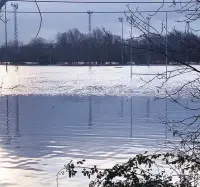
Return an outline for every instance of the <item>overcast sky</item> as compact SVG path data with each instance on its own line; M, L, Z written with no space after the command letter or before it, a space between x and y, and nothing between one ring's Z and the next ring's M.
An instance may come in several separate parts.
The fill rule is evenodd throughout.
M82 32L87 33L88 31L88 14L42 14L43 20L41 31L39 36L49 40L54 40L58 32L62 32L66 31L70 29L77 28ZM127 10L126 4L70 4L48 3L39 3L40 11L89 11L123 11ZM35 37L38 29L40 19L39 14L22 14L18 13L18 30L19 40L25 43L29 41L30 39ZM121 24L117 19L125 14L92 14L92 28L101 27L111 31L115 34L121 35ZM182 19L183 17L182 15L173 13L169 13L168 20L168 26L169 30L175 26L180 30L184 30L185 25L181 23L176 23L175 20ZM156 10L161 5L157 4L130 4L131 9L135 10L138 6L139 10ZM161 28L162 22L165 18L165 13L159 13L151 19L151 25L159 29ZM20 2L18 11L38 11L35 3ZM8 39L13 41L14 35L13 13L9 13L7 17L11 20L8 23ZM1 21L0 34L0 42L3 43L4 41L4 25ZM130 29L130 25L126 22L124 25L124 33L125 37L129 36ZM139 35L139 31L135 29L133 34L136 36ZM13 10L9 1L7 9L9 10ZM168 6L164 7L163 10L169 9ZM148 14L144 14L144 17L148 16ZM126 0L120 0L123 1L128 1ZM99 0L92 0L97 1Z

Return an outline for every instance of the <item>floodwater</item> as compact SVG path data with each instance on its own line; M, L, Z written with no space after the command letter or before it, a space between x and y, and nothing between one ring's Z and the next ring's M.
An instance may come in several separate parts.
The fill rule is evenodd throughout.
M144 79L153 75L138 75L138 73L157 73L160 71L164 71L165 67L133 67L133 71L138 72L130 79L130 67L117 68L111 67L93 67L90 69L87 67L58 67L54 66L46 67L8 67L8 73L5 72L5 68L1 65L0 70L2 78L2 85L0 103L0 186L29 187L42 187L46 186L53 187L57 186L56 179L56 174L71 160L76 160L86 159L88 165L97 164L101 168L110 167L116 163L124 161L138 153L142 153L146 151L155 151L161 148L165 150L165 141L173 138L159 119L164 118L179 119L190 115L188 111L166 99L155 100L154 97L157 92L156 86L157 82L148 87L141 87L144 83ZM89 182L80 177L68 180L67 174L58 178L59 186L86 186ZM177 79L169 86L169 90L181 82ZM180 102L190 105L184 97ZM186 81L187 76L184 76L180 81Z

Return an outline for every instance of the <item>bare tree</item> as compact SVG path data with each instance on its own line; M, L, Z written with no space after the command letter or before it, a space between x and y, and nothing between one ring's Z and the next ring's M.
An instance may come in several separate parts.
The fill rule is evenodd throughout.
M161 122L165 124L166 130L174 136L176 141L167 141L168 145L174 146L170 153L156 153L152 155L138 155L122 165L115 165L113 168L100 170L95 167L91 168L83 167L79 165L78 166L71 162L61 172L66 171L71 178L77 172L76 168L83 168L82 175L90 177L96 172L96 179L91 181L90 186L100 186L109 187L113 186L126 187L146 186L189 187L199 187L200 155L200 71L199 67L191 63L190 58L192 53L195 57L200 48L200 42L199 37L194 33L198 33L198 29L192 28L190 24L199 21L199 13L200 6L199 1L179 2L174 1L168 8L173 8L174 12L183 15L184 19L176 20L176 22L182 22L187 27L187 32L183 34L177 31L175 28L167 29L167 25L163 23L160 30L149 24L142 12L137 7L136 11L127 6L129 13L125 14L128 22L136 29L141 32L143 37L148 41L149 46L141 45L137 45L140 41L134 38L131 39L138 41L131 47L136 51L156 53L164 57L168 66L170 60L177 63L173 68L169 68L144 81L143 87L147 86L151 83L156 81L159 85L157 86L158 94L156 99L168 99L184 109L190 111L191 115L178 120L165 117L160 117ZM155 13L147 15L152 18L165 7L165 0ZM155 35L163 45L163 48L158 46L152 35ZM177 86L170 85L178 79L181 80ZM182 102L181 98L186 98L189 104ZM107 33L104 28L105 33L112 38L112 34ZM154 168L159 168L157 174ZM186 80L182 80L184 76L187 76ZM128 43L124 43L128 47L130 47ZM196 61L200 60L198 55ZM147 29L151 27L151 32ZM170 172L166 172L169 168Z

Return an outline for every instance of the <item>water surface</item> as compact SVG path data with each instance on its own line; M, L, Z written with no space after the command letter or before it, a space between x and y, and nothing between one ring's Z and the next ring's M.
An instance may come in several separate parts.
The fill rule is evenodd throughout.
M153 99L156 92L156 87L138 89L142 84L139 74L130 79L130 68L97 67L90 69L86 67L19 67L17 73L14 67L9 69L7 74L1 69L3 80L2 96L0 98L0 181L1 186L28 187L41 187L48 186L52 187L56 186L56 174L67 163L72 159L75 160L86 159L88 165L97 164L101 167L109 167L116 163L124 161L136 154L146 151L153 151L157 150L161 147L165 150L165 141L173 138L161 122L159 117L167 117L171 119L179 119L191 115L188 111L166 99L158 100ZM65 176L59 178L59 186L83 186L88 183L79 178L70 180ZM148 71L157 72L163 69L163 67L157 67L151 70L146 67L138 67L134 70L140 72ZM191 105L187 100L183 99L180 102Z

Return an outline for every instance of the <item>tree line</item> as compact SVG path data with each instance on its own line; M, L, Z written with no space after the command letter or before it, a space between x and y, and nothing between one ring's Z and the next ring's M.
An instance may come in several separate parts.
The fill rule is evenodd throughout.
M7 61L13 63L36 62L44 65L49 64L54 64L66 62L70 65L75 63L82 62L86 64L93 63L100 65L109 62L113 62L122 63L122 37L114 35L110 32L106 32L98 28L93 30L91 35L82 33L77 29L73 29L62 33L58 33L54 41L49 41L43 38L32 39L29 43L25 44L21 42L18 43L18 47L16 47L15 42L9 42L6 50L5 44L0 47L0 61L3 62ZM194 45L196 49L200 49L200 37L194 34L174 30L167 34L167 52L166 49L166 36L154 33L150 33L147 38L144 34L139 37L124 39L123 54L124 64L130 62L131 60L137 64L166 64L166 51L168 54L168 63L179 63L174 61L174 59L183 62L190 62L199 63L200 55L200 50L194 50Z

